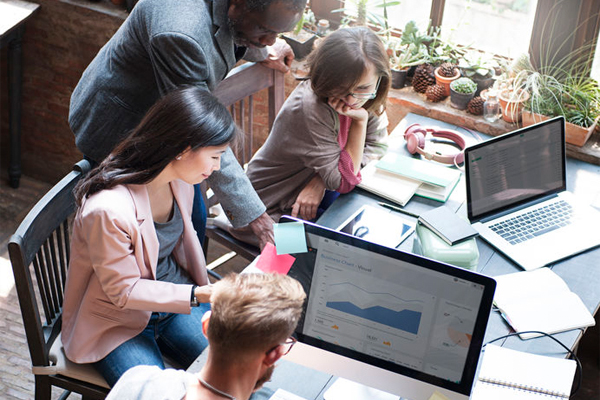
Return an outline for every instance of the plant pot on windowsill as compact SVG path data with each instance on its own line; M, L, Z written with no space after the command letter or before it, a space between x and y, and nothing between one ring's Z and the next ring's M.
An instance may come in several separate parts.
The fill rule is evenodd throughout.
M599 117L598 117L591 126L587 128L568 122L565 123L566 142L577 146L582 147L593 133L597 126ZM522 111L522 125L525 127L549 119L550 117L526 111Z
M458 68L455 68L455 75L451 77L448 77L440 75L439 70L440 72L440 67L439 67L434 70L434 72L437 84L441 85L444 89L444 93L446 97L450 95L450 86L451 82L461 77L461 74Z
M404 69L391 69L391 87L394 89L400 89L404 87L406 83L407 74L408 72L408 68Z
M297 34L290 32L282 35L282 38L289 44L292 49L295 59L300 60L304 59L312 50L315 42L318 37L315 33L306 31L307 30L302 30Z
M514 91L507 89L500 92L499 99L502 110L502 117L504 121L511 123L518 123L521 119L524 103L528 100L530 96L528 92L521 89Z
M451 102L450 105L454 108L461 110L467 109L468 104L470 100L474 97L477 86L470 78L462 77L457 79L450 83L450 98Z

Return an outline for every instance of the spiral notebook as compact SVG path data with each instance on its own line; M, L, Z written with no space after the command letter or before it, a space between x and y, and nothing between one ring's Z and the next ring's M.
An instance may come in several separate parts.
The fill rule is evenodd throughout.
M567 359L537 355L492 345L486 345L480 370L470 400L543 400L556 399L561 400L569 398L576 367L575 361Z

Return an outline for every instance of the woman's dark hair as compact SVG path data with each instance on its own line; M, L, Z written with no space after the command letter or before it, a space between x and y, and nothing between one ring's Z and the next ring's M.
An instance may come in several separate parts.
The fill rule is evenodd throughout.
M310 71L309 76L314 93L320 98L337 97L344 97L357 85L366 70L369 63L374 65L377 76L381 77L376 98L365 103L364 108L372 112L379 114L384 111L391 80L391 75L388 55L383 44L379 38L371 29L364 27L349 28L339 29L328 35L309 56L308 63Z
M237 134L236 126L229 112L209 91L196 87L182 87L167 94L156 102L149 110L142 120L126 139L117 146L103 162L78 183L74 190L77 204L81 205L82 200L102 190L109 189L120 184L145 184L153 179L175 158L190 147L192 151L202 147L219 146L232 142Z

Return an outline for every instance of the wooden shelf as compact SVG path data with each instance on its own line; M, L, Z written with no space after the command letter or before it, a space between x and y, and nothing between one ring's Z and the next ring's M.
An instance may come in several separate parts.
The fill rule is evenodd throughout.
M464 111L451 108L449 98L437 103L432 102L427 100L424 94L417 93L410 86L402 89L391 89L388 98L389 102L388 106L389 114L393 113L394 119L401 119L409 112L439 120L489 135L496 136L517 129L518 125L505 122L501 119L493 123L488 122L481 116L476 116ZM597 129L583 147L567 144L567 156L600 166L600 133Z

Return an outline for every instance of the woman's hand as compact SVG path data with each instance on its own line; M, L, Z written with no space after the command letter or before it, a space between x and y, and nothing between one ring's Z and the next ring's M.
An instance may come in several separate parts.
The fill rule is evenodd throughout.
M196 298L199 303L209 303L210 301L210 297L212 293L212 285L210 284L206 284L208 285L200 286L196 287L194 294Z
M325 186L323 180L319 175L315 175L302 190L297 197L292 209L292 217L299 217L306 220L313 220L316 216L318 207L322 200L325 192Z
M359 122L367 123L368 118L368 113L366 109L362 108L362 104L358 107L355 108L350 106L342 99L330 97L328 100L328 104L338 113L347 116L353 120Z

